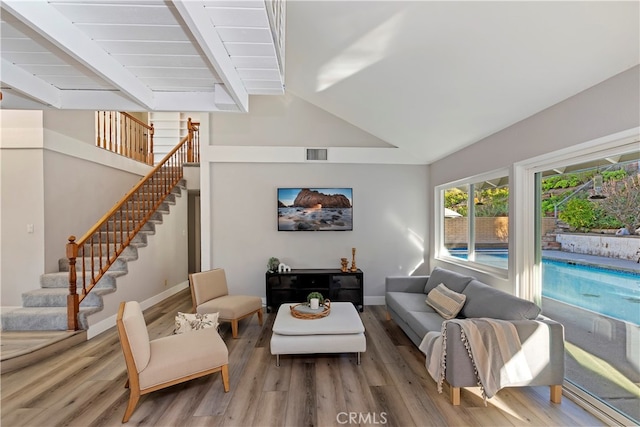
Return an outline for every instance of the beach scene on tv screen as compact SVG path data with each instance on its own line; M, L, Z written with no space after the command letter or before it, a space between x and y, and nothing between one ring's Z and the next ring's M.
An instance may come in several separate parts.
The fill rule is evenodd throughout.
M352 207L352 188L278 188L278 231L344 231L353 229Z

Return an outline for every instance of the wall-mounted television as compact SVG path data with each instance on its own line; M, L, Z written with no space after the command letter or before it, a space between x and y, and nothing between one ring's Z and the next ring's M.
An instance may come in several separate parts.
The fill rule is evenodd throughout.
M278 231L353 231L353 196L352 188L277 188Z

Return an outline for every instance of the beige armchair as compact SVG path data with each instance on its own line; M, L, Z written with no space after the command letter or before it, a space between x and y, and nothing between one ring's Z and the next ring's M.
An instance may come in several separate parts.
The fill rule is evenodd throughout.
M228 363L228 348L215 328L203 329L182 334L169 336L150 341L142 310L138 302L121 302L118 312L116 322L128 373L128 380L126 385L130 390L129 401L122 422L126 423L134 411L140 396L173 385L220 371L225 392L229 392Z
M238 321L257 313L260 326L263 324L262 299L256 296L236 295L229 295L225 273L224 269L219 268L203 272L189 274L189 277L194 313L202 313L200 314L219 312L218 321L231 321L232 333L233 338L237 338L238 328Z

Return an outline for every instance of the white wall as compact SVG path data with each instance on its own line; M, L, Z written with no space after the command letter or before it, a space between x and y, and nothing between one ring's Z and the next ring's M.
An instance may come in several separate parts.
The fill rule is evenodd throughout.
M145 172L151 168L145 165L142 171L115 168L55 151L45 150L44 154L45 246L45 273L58 271L58 259L65 255L65 245L70 235L74 235L79 239L117 202L143 177ZM93 150L101 150L102 158L116 155L92 146ZM51 133L47 133L48 138L56 137Z
M43 138L42 111L22 111L0 110L1 125L0 150L2 154L0 168L0 184L1 190L0 209L2 213L0 228L0 244L2 248L0 262L0 283L2 306L21 306L21 295L28 283L33 289L39 285L39 277L44 268L44 221ZM27 224L33 224L33 233L27 233Z
M492 170L510 166L514 163L639 126L640 117L640 66L636 66L599 84L490 136L453 154L431 164L430 174L432 187L438 185Z
M250 112L245 114L213 113L212 145L251 146L257 145L270 146L327 147L392 147L388 143L288 92L281 96L250 96Z
M356 265L364 271L365 303L381 303L384 292L384 278L389 275L407 275L423 262L424 253L421 246L423 241L428 241L426 232L428 216L426 210L427 166L338 164L211 163L210 168L212 250L207 261L213 267L225 268L230 289L234 292L265 296L265 273L268 259L273 255L293 268L340 268L340 257L351 258L351 248L356 247ZM353 188L354 231L277 232L277 201L276 191L278 187L349 187Z
M435 186L505 167L512 167L514 163L618 133L640 126L640 67L636 66L576 95L457 152L431 164L429 171L430 182L428 191L431 196ZM430 240L431 266L439 265L475 275L496 287L513 292L516 285L516 277L522 272L512 271L508 280L485 275L463 269L434 259L434 241ZM521 220L522 212L515 211L510 216L510 248L518 249L534 243L525 241L512 233L515 224ZM434 222L430 221L430 235L434 236ZM429 206L429 212L433 212L433 206ZM512 176L509 183L515 184Z

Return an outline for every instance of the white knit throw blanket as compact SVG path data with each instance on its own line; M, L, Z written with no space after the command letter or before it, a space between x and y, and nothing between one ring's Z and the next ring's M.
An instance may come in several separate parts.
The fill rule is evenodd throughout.
M459 324L461 328L461 339L473 364L478 384L481 388L482 394L484 399L493 397L498 390L505 387L532 379L532 375L524 355L521 349L521 345L515 326L509 321L485 318L475 318L471 319L454 319L443 322L441 332L429 332L424 338L419 348L426 356L426 367L431 376L437 381L438 392L442 393L442 384L445 378L447 345L446 334L447 325L451 322Z

